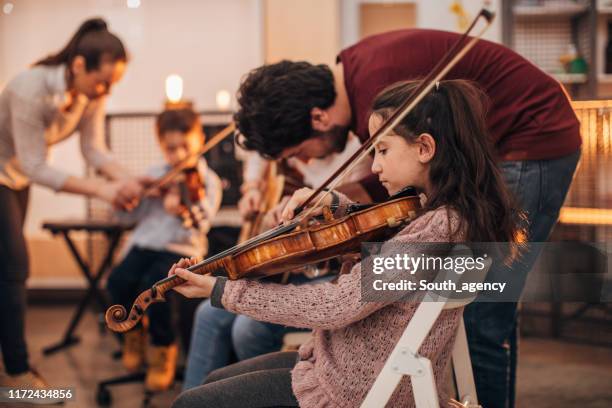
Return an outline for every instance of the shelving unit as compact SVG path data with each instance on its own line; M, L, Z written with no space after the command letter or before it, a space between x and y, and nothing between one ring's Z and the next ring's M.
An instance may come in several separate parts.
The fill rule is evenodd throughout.
M575 99L612 99L612 73L605 73L605 50L608 40L607 22L612 22L612 0L502 0L502 30L504 43L521 54L564 84ZM562 73L559 57L567 52L568 44L576 44L579 53L587 62L589 71L585 74L572 74Z
M553 73L552 76L560 82L566 84L585 84L588 80L588 74L564 73L556 73L558 74Z
M598 4L597 6L596 45L597 55L601 57L597 61L596 68L598 84L598 97L603 98L612 98L612 73L605 73L605 51L608 40L608 31L607 27L609 22L612 22L612 2L606 2L606 5Z
M598 82L603 72L598 65L597 19L596 0L502 0L502 31L504 43L564 84L575 99L591 99L596 97ZM569 44L575 44L579 54L587 61L588 72L583 74L565 73L559 57L567 53Z

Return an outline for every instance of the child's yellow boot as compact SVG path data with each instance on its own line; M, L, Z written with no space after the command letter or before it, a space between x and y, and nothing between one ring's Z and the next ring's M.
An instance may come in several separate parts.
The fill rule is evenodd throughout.
M178 356L178 348L176 343L166 346L157 346L149 344L147 348L147 362L148 366L145 384L147 390L152 391L164 391L170 388L174 380L177 360Z
M131 373L137 372L142 366L144 362L146 344L147 342L145 330L140 324L140 326L124 334L124 339L122 355L122 362L124 367Z

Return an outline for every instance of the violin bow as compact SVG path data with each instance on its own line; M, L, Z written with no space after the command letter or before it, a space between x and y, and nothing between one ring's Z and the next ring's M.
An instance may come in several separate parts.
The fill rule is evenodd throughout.
M142 196L147 196L152 194L157 189L166 185L173 180L186 168L187 168L194 157L200 157L209 151L230 135L234 133L235 129L235 124L232 122L227 126L216 134L207 142L206 142L198 152L182 160L175 166L162 176L155 181L143 191Z
M435 83L445 76L455 65L475 44L490 25L494 17L492 12L482 9L468 29L438 63L430 73L407 99L369 139L318 188L314 191L300 208L304 208L328 186L332 187L322 195L308 211L302 212L288 225L282 225L250 239L234 248L224 251L187 268L187 270L201 274L212 273L227 266L225 257L233 252L246 248L262 239L272 237L282 232L290 230L314 210L345 175L364 157L369 154L380 138L390 132L425 96L435 85ZM122 305L113 305L106 312L105 318L109 328L116 332L125 332L133 328L140 320L150 304L165 301L165 292L185 282L182 278L174 275L155 283L151 288L141 293L134 302L129 314ZM233 122L207 143L200 154L206 153L212 146L205 148L214 141L217 143L235 130ZM468 35L482 17L487 21L477 36L468 39ZM166 175L159 180L164 180L170 176ZM466 45L459 49L467 41ZM173 169L168 174L173 173Z
M357 164L372 151L381 138L391 132L416 106L431 90L474 46L490 26L496 14L483 8L472 22L466 31L436 65L429 74L425 77L401 106L395 110L392 114L371 137L366 140L359 149L330 176L324 183L319 186L295 212L300 219L305 219L321 204L324 199ZM484 25L475 36L469 37L470 33L481 19L484 19ZM321 193L323 193L307 211L300 213Z

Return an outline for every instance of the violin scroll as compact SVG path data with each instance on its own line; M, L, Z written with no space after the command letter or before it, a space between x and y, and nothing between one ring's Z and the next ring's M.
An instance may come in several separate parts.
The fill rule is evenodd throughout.
M164 293L160 291L154 286L152 288L145 291L140 294L135 301L128 316L127 310L121 305L113 305L107 309L105 316L105 320L108 326L112 331L121 333L126 332L134 328L141 319L149 305L153 303L165 301Z

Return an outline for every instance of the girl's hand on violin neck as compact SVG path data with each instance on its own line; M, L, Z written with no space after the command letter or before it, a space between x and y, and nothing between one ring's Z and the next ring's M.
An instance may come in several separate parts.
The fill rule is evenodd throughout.
M310 197L314 190L309 188L302 188L294 192L294 193L284 206L281 212L280 219L281 222L287 222L291 220L296 216L295 211L300 206ZM325 206L329 206L332 202L332 198L330 194L328 194L320 205ZM314 198L310 203L311 206L316 203L318 199ZM313 212L313 216L321 213L320 209Z
M206 298L210 296L216 282L216 278L209 275L201 275L188 271L186 268L197 263L198 262L196 258L186 259L188 258L182 258L179 262L173 265L169 272L168 276L176 275L187 281L181 285L175 286L173 289L184 296L190 298Z

